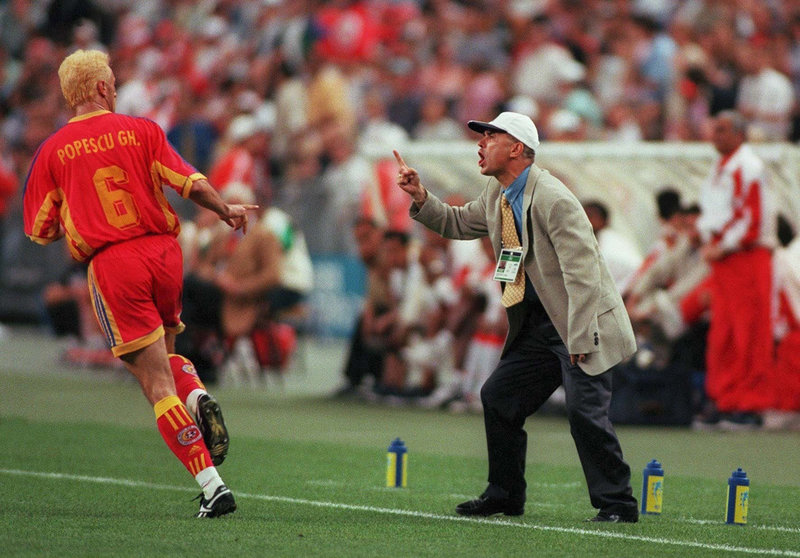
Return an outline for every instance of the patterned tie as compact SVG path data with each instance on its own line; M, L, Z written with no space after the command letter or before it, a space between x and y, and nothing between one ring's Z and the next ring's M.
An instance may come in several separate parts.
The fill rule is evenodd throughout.
M521 244L516 231L512 209L505 195L502 193L501 209L502 225L501 229L502 235L503 248L520 248ZM525 287L525 276L522 262L513 283L505 283L501 301L504 307L508 308L522 301L524 297Z

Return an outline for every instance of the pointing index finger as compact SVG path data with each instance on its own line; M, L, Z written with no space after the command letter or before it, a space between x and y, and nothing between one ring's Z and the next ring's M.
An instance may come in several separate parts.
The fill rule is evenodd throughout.
M393 153L399 165L404 168L407 168L407 166L403 159L397 150L393 150Z

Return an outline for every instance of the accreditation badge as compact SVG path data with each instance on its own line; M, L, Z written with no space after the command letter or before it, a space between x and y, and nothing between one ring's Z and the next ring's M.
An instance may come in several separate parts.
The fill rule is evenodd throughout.
M514 248L502 248L495 271L493 280L503 282L514 282L522 262L523 252L522 247Z

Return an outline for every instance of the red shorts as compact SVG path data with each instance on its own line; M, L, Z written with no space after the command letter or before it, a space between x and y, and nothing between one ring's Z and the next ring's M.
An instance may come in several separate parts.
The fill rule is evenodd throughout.
M185 328L180 319L183 271L181 249L176 239L169 235L147 235L106 247L93 257L88 268L89 291L97 320L115 356L127 354L150 345L167 332L178 333Z

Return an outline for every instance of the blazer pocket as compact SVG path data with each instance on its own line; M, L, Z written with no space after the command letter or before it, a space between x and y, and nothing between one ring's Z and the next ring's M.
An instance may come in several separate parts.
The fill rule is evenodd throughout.
M597 311L598 316L606 312L614 309L619 303L618 299L613 293L609 293L600 298L598 302Z

